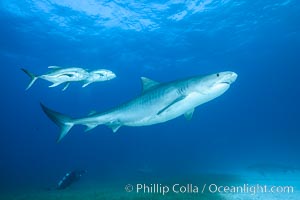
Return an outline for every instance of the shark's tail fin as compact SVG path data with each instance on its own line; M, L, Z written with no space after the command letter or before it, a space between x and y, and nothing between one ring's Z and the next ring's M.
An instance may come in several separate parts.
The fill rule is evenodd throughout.
M31 79L31 80L26 89L27 90L31 87L38 78L39 77L33 74L27 70L23 68L20 69L27 74Z
M40 104L43 110L48 117L58 126L59 126L60 130L60 134L58 138L57 137L57 142L59 142L66 136L69 131L74 125L73 119L70 117L66 116L62 114L52 110L48 108L41 103L42 104Z

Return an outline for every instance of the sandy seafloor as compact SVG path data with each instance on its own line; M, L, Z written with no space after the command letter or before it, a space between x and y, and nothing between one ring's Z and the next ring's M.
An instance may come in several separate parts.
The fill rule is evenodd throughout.
M141 176L134 181L130 178L116 178L113 180L104 182L99 178L84 178L70 187L64 190L55 190L47 188L44 184L28 185L19 186L12 189L7 189L1 192L0 199L7 200L57 200L59 199L66 200L140 200L173 199L171 200L182 199L187 200L191 199L232 200L300 200L300 173L298 172L292 173L268 174L264 175L253 173L246 173L248 174L239 173L239 175L229 174L222 174L218 173L214 174L197 174L181 177L170 177L158 178L151 174L144 177ZM182 185L192 184L199 189L198 193L185 193L177 194L173 192L170 192L164 195L160 193L146 193L133 191L129 193L125 191L125 186L129 183L135 186L139 183L144 183L148 185L158 183L169 186L179 183ZM213 184L220 186L242 186L247 183L247 187L259 185L263 186L265 185L269 188L272 186L292 186L294 191L276 193L255 191L257 193L247 192L210 193L208 190L208 185ZM202 194L203 185L206 184L206 189Z

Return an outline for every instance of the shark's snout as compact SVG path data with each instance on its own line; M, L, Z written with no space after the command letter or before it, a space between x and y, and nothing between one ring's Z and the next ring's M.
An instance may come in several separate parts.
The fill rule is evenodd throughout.
M229 78L231 83L235 82L235 80L236 80L238 76L237 73L233 72L232 71Z
M232 84L236 80L238 76L237 73L233 72L229 72L231 71L227 72L224 72L222 73L223 77L221 78L221 82L223 83Z
M232 75L231 75L234 82L236 80L238 76L237 73L233 72L232 71Z

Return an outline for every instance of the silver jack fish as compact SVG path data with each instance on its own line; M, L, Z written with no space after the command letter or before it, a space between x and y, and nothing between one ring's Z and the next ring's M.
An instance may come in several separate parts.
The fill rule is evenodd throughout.
M98 69L100 70L96 70L89 72L89 76L83 81L85 82L83 86L81 87L85 87L90 84L94 82L107 81L115 78L116 76L112 71L105 69Z
M183 115L188 119L191 119L195 108L200 105L212 100L221 95L228 90L230 86L237 78L237 74L233 72L228 71L204 76L197 76L167 83L159 83L144 77L142 77L143 89L142 94L128 102L102 113L95 113L83 118L73 118L54 111L41 104L41 106L46 115L56 124L60 127L60 134L56 142L60 142L74 125L86 125L86 132L102 124L106 125L111 128L114 133L122 126L144 126L162 123Z
M70 83L71 82L82 81L88 78L89 74L87 71L81 68L72 67L70 68L61 68L57 66L50 66L47 68L52 69L49 73L42 75L38 76L33 74L27 70L22 68L22 69L31 79L30 83L29 84L26 89L27 90L32 86L37 79L43 79L48 81L53 83L48 87L55 87L63 83L65 83L65 85L63 89L63 91L67 89Z

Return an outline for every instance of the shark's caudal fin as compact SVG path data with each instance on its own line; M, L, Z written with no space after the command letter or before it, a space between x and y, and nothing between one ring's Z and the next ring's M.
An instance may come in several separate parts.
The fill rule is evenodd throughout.
M27 70L23 68L20 69L27 74L31 79L31 80L26 89L27 90L31 87L38 78L39 77L33 74Z
M66 136L70 129L74 126L73 119L70 117L66 116L62 114L52 110L48 108L41 103L42 104L40 104L43 110L48 117L58 126L59 126L60 130L60 134L58 138L57 137L57 142L59 142Z

